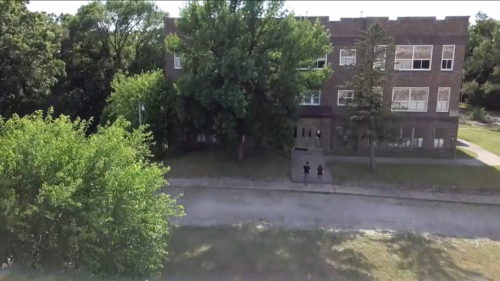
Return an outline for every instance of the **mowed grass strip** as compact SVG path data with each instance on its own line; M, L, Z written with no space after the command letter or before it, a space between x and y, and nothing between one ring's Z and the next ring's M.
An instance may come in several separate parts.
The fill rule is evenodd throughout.
M171 242L170 258L163 276L168 280L315 280L352 280L407 281L440 280L456 281L471 280L497 280L500 275L500 242L483 239L447 238L430 235L420 235L408 233L393 233L373 231L294 230L285 230L264 225L240 225L242 226L182 227L174 231Z
M458 138L464 139L484 148L500 156L500 127L496 126L492 127L465 125L460 125L458 132Z
M197 151L188 153L179 157L164 160L165 164L171 167L171 169L167 176L172 177L229 177L253 179L279 179L289 177L290 169L290 161L283 151L269 149L247 150L245 159L241 164L237 160L235 151L230 151L219 149L215 150Z
M462 189L496 189L500 190L500 166L495 167L485 166L476 167L472 166L427 165L415 164L378 164L375 172L370 172L368 164L360 163L348 163L332 162L327 165L333 176L334 183L342 184L357 183L367 184L380 183L394 184L409 187L424 188L435 187L454 187Z

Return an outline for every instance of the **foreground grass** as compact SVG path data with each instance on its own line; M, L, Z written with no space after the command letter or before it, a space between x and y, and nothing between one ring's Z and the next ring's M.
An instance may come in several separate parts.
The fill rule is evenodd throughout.
M199 151L191 152L180 157L164 160L165 164L170 166L171 170L168 175L170 177L239 177L256 179L277 178L283 178L288 177L290 170L290 164L289 159L282 151L266 149L260 150L250 150L246 151L246 160L242 163L238 163L234 151L217 150Z
M379 164L375 173L370 172L368 164L354 163L342 163L332 162L327 165L332 174L334 182L340 184L344 183L349 184L361 183L363 184L380 183L395 184L410 187L422 188L437 187L456 187L462 189L500 189L500 167L495 167L483 166L479 167L465 166L458 166L454 167L445 165L396 164Z
M252 225L231 227L182 227L174 232L171 242L171 258L165 271L164 279L171 280L313 280L401 280L410 281L433 280L461 281L466 280L498 280L500 273L500 242L487 240L457 239L409 234L399 234L376 232L337 232L325 230L308 231L304 230L285 230Z
M473 159L477 158L478 154L472 151L471 151L459 146L457 146L456 149L456 155L457 159Z
M466 140L476 144L500 156L500 128L496 127L491 127L467 125L460 125L458 132L458 137Z

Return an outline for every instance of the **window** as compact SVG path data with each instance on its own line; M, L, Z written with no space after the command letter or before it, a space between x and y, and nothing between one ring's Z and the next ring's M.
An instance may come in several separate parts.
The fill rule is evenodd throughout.
M348 102L353 100L354 98L354 90L339 90L338 92L338 96L337 105L340 106L345 106L349 103Z
M355 65L356 61L356 50L354 49L340 49L340 54L339 65Z
M437 101L436 108L436 112L448 112L449 110L449 103L451 87L440 87L438 88Z
M397 45L396 48L394 70L431 70L432 45Z
M174 69L182 69L181 58L178 54L174 53Z
M394 87L393 90L391 111L425 112L427 111L428 94L429 89L428 87Z
M316 60L311 67L313 69L318 69L325 68L327 65L327 55L323 56L325 57L321 57ZM298 69L301 70L305 70L310 68L303 65L300 65Z
M443 45L442 54L441 70L445 71L449 71L453 70L453 64L455 48L455 45Z
M320 91L318 90L313 90L304 94L302 98L301 105L320 105Z
M444 142L446 135L446 129L444 128L438 128L434 130L434 148L439 149L444 147Z
M317 59L315 64L315 68L318 69L326 67L327 59L327 55L323 56L325 57L321 57Z
M422 148L423 142L423 129L421 128L413 128L412 144L412 148Z
M404 128L400 127L402 128L396 128L392 129L391 135L392 139L387 145L391 148L410 148L411 146L411 128Z
M420 128L394 128L391 133L392 140L387 144L391 148L421 148L423 144L423 130Z
M385 70L386 54L386 45L380 45L376 46L374 51L376 56L373 65L374 69L379 69L377 70L383 71Z

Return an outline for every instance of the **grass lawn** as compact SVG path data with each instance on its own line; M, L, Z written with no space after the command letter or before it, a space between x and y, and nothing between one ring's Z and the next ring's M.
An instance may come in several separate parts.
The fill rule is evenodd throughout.
M457 149L456 153L456 157L462 159L470 159L477 158L477 153L473 152L463 148L464 147L457 146L456 149Z
M500 128L498 127L472 126L474 125L460 125L458 132L458 137L466 140L476 144L500 156Z
M246 160L242 163L238 163L236 158L235 151L216 150L198 151L188 153L180 157L168 159L163 162L170 166L171 170L167 176L170 177L239 177L257 179L282 178L289 176L290 170L290 163L289 159L282 151L266 149L260 150L250 150L246 151Z
M446 238L428 235L400 234L377 232L358 232L318 230L286 230L263 226L244 225L232 227L228 226L204 227L182 227L173 232L173 236L171 240L170 259L162 279L171 280L253 280L278 280L282 281L303 280L351 280L408 281L437 280L457 281L472 280L498 280L500 273L500 242L483 239Z
M456 166L453 173L453 167L444 165L397 164L379 164L376 172L370 173L368 164L360 163L343 163L333 162L328 164L335 183L344 183L348 184L359 183L367 184L374 183L383 183L394 184L411 187L424 188L429 188L433 186L444 187L450 187L454 186L463 189L500 189L500 166L496 167L480 166L482 167L462 166Z

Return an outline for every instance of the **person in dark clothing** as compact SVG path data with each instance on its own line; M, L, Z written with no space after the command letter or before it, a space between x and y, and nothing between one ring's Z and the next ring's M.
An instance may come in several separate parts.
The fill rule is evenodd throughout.
M307 186L307 181L310 169L309 163L307 160L306 163L303 167L304 175L304 185Z
M320 182L321 182L323 173L323 169L321 164L320 164L317 169L317 175Z

